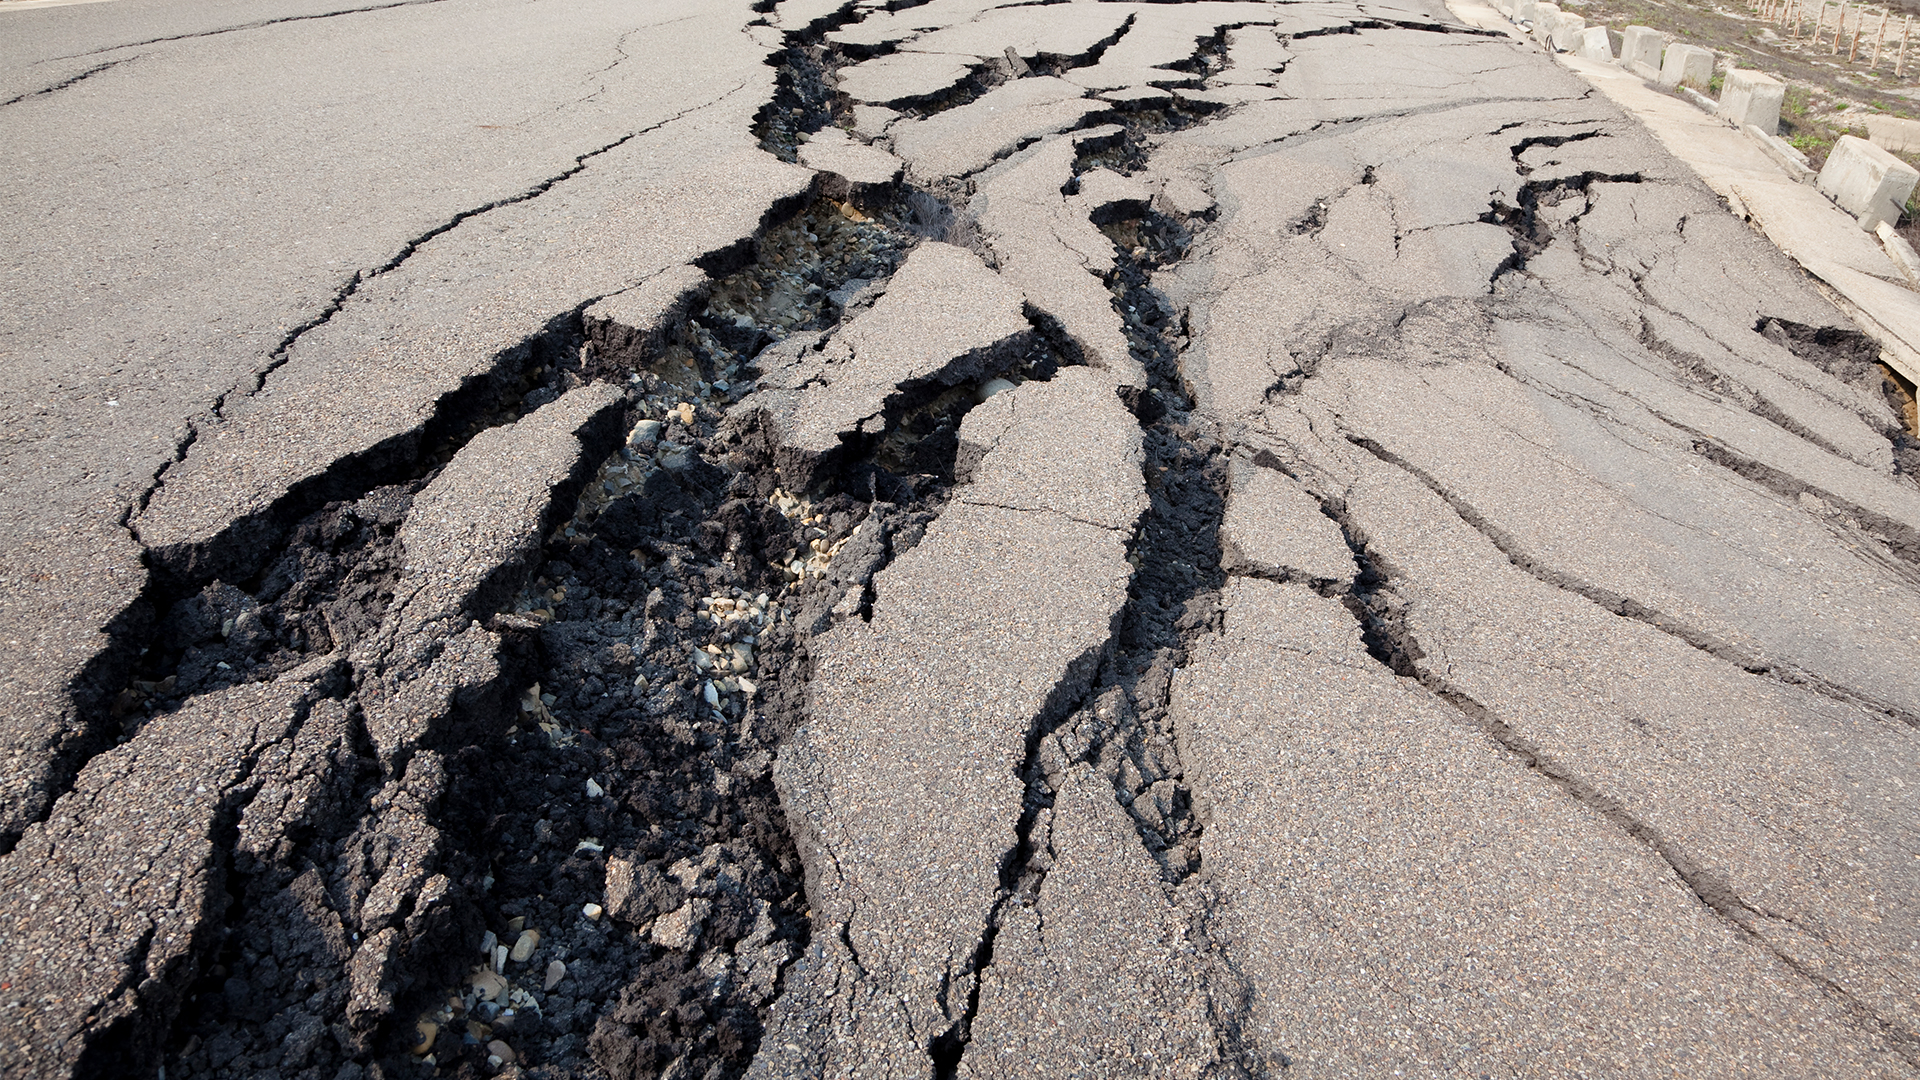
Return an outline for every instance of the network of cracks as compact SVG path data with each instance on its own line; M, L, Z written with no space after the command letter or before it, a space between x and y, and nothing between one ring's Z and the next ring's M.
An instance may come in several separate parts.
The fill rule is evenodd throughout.
M401 972L381 1009L356 1011L352 923L406 847L363 809L406 801L362 728L349 669L322 681L342 720L303 823L265 855L237 856L225 875L220 920L200 929L198 975L161 1031L129 1024L91 1050L90 1068L159 1061L168 1076L614 1076L731 1077L752 1062L786 973L814 932L802 866L770 770L784 739L806 720L811 641L844 619L871 618L874 577L919 542L966 476L957 432L968 411L995 394L1085 361L1056 323L1031 310L1032 333L991 371L947 371L895 388L876 423L843 437L840 449L796 474L762 416L736 405L753 395L766 349L825 337L873 306L914 247L931 239L986 250L969 225L966 186L894 184L821 184L800 205L778 208L753 242L714 257L669 324L638 344L574 311L508 360L490 383L447 408L413 453L311 491L283 514L276 553L214 579L158 572L149 591L153 627L109 713L117 742L202 695L283 674L371 639L393 601L406 556L397 539L415 500L464 445L586 384L618 386L621 408L582 437L589 457L558 492L537 559L509 598L481 616L506 642L491 696L440 738L445 777L426 807L443 895L399 913ZM1187 784L1169 706L1173 678L1200 637L1220 630L1226 578L1220 535L1236 445L1199 407L1181 369L1185 315L1153 287L1153 274L1184 259L1209 222L1124 203L1093 219L1116 250L1105 284L1146 383L1125 402L1141 427L1148 506L1129 540L1128 600L1089 677L1033 719L1024 754L1018 842L999 866L1002 897L970 963L975 975L991 964L1000 910L1036 897L1052 864L1044 827L1064 767L1085 765L1109 780L1167 886L1202 888L1205 824ZM855 18L853 7L788 38L777 93L755 130L769 152L790 159L807 136L848 119L832 73L851 57L823 45L824 33ZM1394 581L1336 497L1321 504L1346 539L1358 567L1349 584L1307 583L1351 611L1375 660L1401 676L1422 677ZM1197 107L1109 113L1120 133L1083 144L1074 173L1141 168L1153 134L1205 121ZM1226 1074L1260 1075L1282 1066L1243 1034L1248 992L1223 968L1209 1007ZM1484 219L1514 234L1513 273L1551 239L1537 207L1585 197L1589 178L1522 188L1520 206L1494 205ZM1880 387L1881 373L1859 340L1776 321L1765 332L1845 379ZM1098 55L985 65L948 93L905 106L920 117L960 106L1008 80L1099 59ZM925 1047L935 1075L955 1075L967 1051L977 1000ZM1189 76L1221 68L1225 34L1198 40ZM1431 688L1480 724L1478 705L1438 683Z

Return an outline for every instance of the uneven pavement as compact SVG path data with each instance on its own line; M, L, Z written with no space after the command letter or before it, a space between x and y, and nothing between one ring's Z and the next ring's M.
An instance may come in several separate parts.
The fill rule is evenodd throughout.
M1873 344L1641 127L1545 57L1421 3L608 3L110 3L0 12L0 266L0 530L0 1074L390 1078L401 1076L1910 1076L1920 1070L1920 450Z

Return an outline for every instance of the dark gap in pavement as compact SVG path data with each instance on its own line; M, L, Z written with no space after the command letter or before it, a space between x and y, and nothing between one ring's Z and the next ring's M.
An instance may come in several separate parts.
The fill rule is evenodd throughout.
M1188 881L1201 867L1201 828L1176 745L1169 708L1172 677L1200 636L1219 629L1221 585L1219 527L1224 511L1227 471L1223 445L1207 423L1193 415L1195 401L1179 369L1179 351L1185 345L1184 318L1151 283L1151 272L1183 258L1193 241L1185 224L1139 206L1121 206L1095 220L1117 247L1116 265L1106 281L1136 360L1148 371L1148 386L1123 397L1143 426L1144 472L1150 504L1128 549L1135 571L1107 644L1072 662L1029 729L1021 773L1027 787L1014 845L1001 864L1001 893L965 974L971 977L967 1004L950 1028L933 1039L928 1050L938 1078L956 1077L970 1038L983 971L990 963L1006 903L1037 904L1053 862L1047 822L1064 767L1083 763L1108 779L1169 889ZM1223 986L1210 986L1210 1010L1224 1056L1252 1075L1251 1056L1240 1029L1246 995Z
M752 1059L787 968L812 933L801 866L770 776L773 753L804 717L810 638L840 620L870 613L872 576L919 540L952 486L958 417L975 401L972 384L911 387L887 408L883 429L813 474L811 487L787 491L773 439L759 415L732 407L754 389L759 353L819 340L871 303L934 214L925 193L895 188L842 200L821 197L710 270L734 269L703 287L648 354L623 357L639 417L623 447L605 461L570 519L555 529L527 588L495 624L519 626L533 680L521 698L519 724L504 740L464 752L444 824L451 845L487 859L493 883L479 905L483 924L505 945L518 918L544 935L524 968L531 979L557 959L569 972L533 1018L522 1005L506 1037L524 1066L625 1075L737 1075ZM411 1023L436 1023L435 1064L485 1070L487 1039L459 1037L469 1021L502 1031L483 1000L446 1000L460 985L416 988L396 1012L402 1037ZM582 916L584 904L602 904L601 919Z
M1916 415L1914 386L1883 360L1880 344L1861 332L1833 327L1814 327L1766 316L1755 322L1754 330L1799 358L1873 397L1884 400L1899 419L1899 425L1881 427L1893 448L1897 473L1920 483L1920 415Z
M747 890L699 898L712 941L750 944L765 963L740 972L745 993L771 998L789 941L806 939L797 865L764 766L746 768L736 784L702 766L713 746L694 701L656 664L654 693L629 681L653 652L677 650L671 625L656 642L631 631L634 612L659 614L673 624L738 610L739 587L699 612L661 606L700 595L716 601L733 566L793 541L809 528L759 497L730 498L724 471L705 460L721 408L751 388L751 353L767 339L836 323L843 308L815 290L771 288L800 269L887 275L919 236L853 209L853 203L820 198L789 208L752 241L701 260L712 271L734 270L682 305L683 315L648 357L659 370L636 372L589 340L580 306L539 340L502 358L499 393L464 410L442 409L431 431L416 434L405 480L326 503L292 529L314 541L241 581L270 596L289 575L317 598L294 613L333 618L308 634L308 650L341 646L379 623L401 555L392 541L413 494L472 437L591 381L625 379L630 403L665 417L613 460L648 459L644 483L622 485L588 459L577 468L589 517L555 524L544 564L514 610L480 618L503 636L501 693L540 686L511 718L497 711L476 718L459 745L440 746L452 784L427 814L453 883L439 924L400 928L397 1016L410 1021L461 990L461 1024L443 1024L429 1050L448 1062L475 1052L468 1020L539 1055L584 1062L596 1019L647 964L659 976L622 1001L682 993L702 979L680 958L656 956L581 911L604 898L604 856L654 843L661 858L636 864L649 883L683 856L712 857L681 886L698 894L731 880ZM229 877L234 903L192 1007L173 1031L171 1068L201 1076L251 1075L316 983L345 989L347 973L302 961L301 935L282 936L302 864L327 894L367 890L341 881L348 852L382 840L364 809L381 788L379 771L357 720L328 777L346 810L317 818L278 864ZM569 975L530 1012L524 1002L471 1000L465 957L486 926L503 932L515 916L549 935L540 958L568 949ZM197 678L270 622L217 580L179 598L180 652ZM406 1064L419 1033L391 1018L374 1030L303 1041L321 1062ZM749 1006L720 1008L706 1042L745 1062L760 1019ZM597 550L590 532L607 516L638 536L625 549ZM675 827L618 833L612 822L635 808ZM905 192L879 192L881 217L914 221ZM647 705L688 713L694 723L643 724ZM622 701L607 680L623 645L630 668ZM718 829L733 847L690 844L686 832ZM606 839L605 850L547 851L591 837ZM778 590L767 561L747 583ZM257 677L270 651L225 678ZM820 509L815 521L845 530L853 523ZM574 511L573 494L556 492L556 513ZM342 589L368 602L335 610ZM754 650L781 664L780 640ZM916 539L908 512L894 542ZM846 243L845 231L868 233L870 242ZM691 668L690 652L678 650L673 666ZM172 694L195 688L176 677Z

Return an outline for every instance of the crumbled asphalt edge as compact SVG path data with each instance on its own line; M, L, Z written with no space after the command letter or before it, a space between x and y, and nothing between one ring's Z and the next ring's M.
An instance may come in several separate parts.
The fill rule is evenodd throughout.
M751 712L727 703L724 724L704 724L686 645L700 621L690 601L715 593L780 592L777 567L807 545L765 498L777 485L772 452L755 422L721 424L724 406L752 389L747 359L766 342L791 333L822 334L871 298L885 277L934 223L953 216L924 193L894 188L865 193L867 216L839 200L817 198L752 242L702 261L719 279L679 306L687 314L654 346L656 371L629 372L635 356L610 356L614 343L570 335L534 390L499 415L518 416L582 381L623 376L640 413L699 401L691 424L668 416L651 447L676 460L592 515L558 525L522 602L489 623L505 636L510 691L537 681L555 732L534 725L446 751L449 786L432 813L457 891L443 907L458 912L434 937L400 942L409 959L393 1016L370 1041L325 1040L311 1017L338 1014L339 986L295 927L313 918L311 888L363 896L370 882L338 882L319 853L365 843L352 816L319 821L273 874L231 874L227 924L168 1046L175 1075L257 1076L284 1062L284 1075L327 1077L361 1068L417 1070L413 1021L465 987L483 928L505 939L515 916L546 936L523 977L559 959L568 972L556 991L502 1017L484 1003L468 1016L511 1044L532 1076L592 1075L664 1068L677 1059L694 1074L737 1075L750 1060L781 970L807 939L806 905L797 861L767 773L772 748L801 719L808 633L821 629L846 588L866 590L874 572L918 540L951 486L958 421L973 399L938 386L910 388L888 404L888 431L845 457L813 500L826 536L838 541L873 516L872 549L846 552L858 576L809 581L758 645L761 691ZM420 478L324 506L295 530L364 549L340 577L373 597L351 626L376 626L397 572L391 542L413 493L485 420L425 456ZM650 945L641 928L585 918L583 905L602 901L607 856L637 863L657 903L686 894L711 906L695 950ZM799 293L780 323L739 318L757 286L801 262L833 262L830 277ZM218 582L174 604L168 617L201 635L232 620L251 643L255 616ZM357 731L330 778L341 808L384 797L364 734ZM444 1024L431 1054L454 1075L488 1075L484 1044L460 1024ZM170 693L185 695L203 684L179 680L181 667L199 674L233 653L231 630L216 642L182 638ZM1010 377L1045 377L1065 361L1038 331ZM834 244L857 216L889 238L851 256ZM244 678L286 666L271 651L226 678ZM289 882L288 865L305 856L310 872ZM834 250L796 261L799 244ZM622 913L630 924L650 914L638 906ZM605 852L574 849L589 837Z
M316 633L315 618L344 619L343 626L377 625L385 604L378 572L351 569L362 557L379 563L412 494L467 441L487 427L506 424L581 381L569 360L570 342L580 337L580 309L556 317L543 332L495 358L491 367L437 401L432 416L419 427L338 462L297 485L268 509L235 523L207 544L171 550L142 549L147 579L139 596L105 628L106 643L67 688L78 734L56 752L57 769L36 820L42 820L92 756L128 739L151 714L175 708L186 696L274 675L322 652L337 630ZM222 613L215 626L253 610L266 636L249 631L231 649L201 648L213 670L187 683L166 681L188 650L211 642L179 636L193 631L174 611L183 601L212 588L204 603ZM342 586L360 595L362 614L349 614L335 593ZM318 544L310 555L281 547L295 537ZM289 577L313 577L307 588L282 596ZM13 851L19 832L0 833L0 856ZM355 506L382 487L395 489L365 506ZM345 514L372 532L341 524Z
M383 776L352 695L352 675L344 665L335 696L348 702L344 726L305 763L320 776L304 812L265 859L234 854L233 844L216 845L222 861L208 879L226 894L196 933L195 979L175 1016L139 1015L142 1026L163 1034L162 1047L116 1046L111 1032L81 1060L79 1074L90 1075L107 1061L140 1062L158 1050L176 1075L356 1077L378 1034L348 1022L349 962L359 941L358 914L390 860L408 849L382 811L397 805L430 818L440 812L440 784L434 775ZM344 477L316 488L337 497L295 521L283 536L261 541L273 558L265 564L235 580L198 583L155 573L149 591L164 612L115 715L123 741L151 718L223 686L270 679L314 656L340 655L380 625L405 556L395 538L416 493L472 436L518 417L579 384L581 328L578 309L531 343L497 357L493 394L439 413L413 441L413 461L396 456L361 482L402 477L355 494ZM441 849L433 867L446 886L397 913L405 977L437 977L432 954L474 924L469 895L483 872L466 853ZM232 837L239 814L261 783L251 778L242 784L215 834ZM555 493L561 504L587 480L584 467ZM473 689L462 704L482 710L496 686Z
M1894 413L1904 419L1908 415L1912 399L1890 367L1881 358L1881 347L1864 333L1831 327L1812 327L1772 317L1757 320L1754 330L1846 384L1885 400ZM1920 484L1920 434L1900 426L1890 426L1882 430L1894 447L1896 472Z

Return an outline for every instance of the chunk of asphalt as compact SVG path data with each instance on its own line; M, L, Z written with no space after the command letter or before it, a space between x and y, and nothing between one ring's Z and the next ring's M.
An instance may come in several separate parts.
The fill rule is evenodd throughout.
M1554 1073L1682 1071L1700 1076L1750 1068L1815 1075L1883 1075L1904 1070L1831 999L1707 907L1660 857L1491 742L1462 736L1454 707L1401 679L1369 654L1347 609L1300 586L1237 578L1225 590L1226 632L1204 640L1175 682L1172 704L1194 793L1208 806L1207 867L1226 903L1209 925L1256 989L1250 1022L1267 1048L1310 1074L1346 1074L1375 1069L1477 1073L1550 1067Z
M163 1038L203 960L202 952L225 910L228 851L239 810L264 781L254 768L264 750L293 736L340 667L332 657L315 661L270 683L244 685L197 698L177 712L151 721L133 740L93 758L57 803L49 820L30 826L0 870L0 1009L10 1037L0 1042L0 1067L9 1075L43 1077L151 1072Z
M1119 398L1114 382L1105 372L1069 366L1048 381L1031 381L995 395L969 412L960 425L961 454L980 459L970 482L955 490L954 499L964 504L1057 514L1113 531L1129 530L1145 508L1140 479L1141 431Z
M1141 847L1133 823L1114 801L1112 785L1082 764L1069 767L1032 845L1050 863L1036 898L1007 906L981 986L978 1009L958 1072L961 1077L1100 1075L1172 1078L1204 1075L1223 1064L1208 1012L1204 970L1188 942L1189 917L1163 894L1157 868Z
M1357 567L1339 525L1325 514L1318 499L1279 470L1236 459L1231 472L1232 486L1221 528L1223 567L1230 573L1252 573L1257 576L1274 575L1305 581L1351 582Z
M537 562L546 531L571 509L570 499L605 454L620 441L623 394L617 387L592 383L572 391L512 424L487 430L468 443L418 497L399 538L409 561L379 631L355 649L355 666L361 673L360 695L368 731L385 762L401 759L447 716L459 695L491 681L496 670L488 655L498 636L473 622L505 604Z
M896 52L842 68L838 74L840 92L860 103L897 107L933 97L957 87L972 74L973 61L970 57L921 52Z
M840 128L829 127L813 135L798 151L799 161L809 168L839 176L846 181L854 193L870 188L878 188L895 183L900 177L904 166L900 160L884 150L859 141Z
M1065 508L1144 506L1137 432L1107 384L1088 377L1061 384L1027 383L988 400L1010 399L1013 421L978 465L975 483L1026 491L1034 506L1019 510L967 501L968 485L918 544L875 577L872 621L847 620L814 642L807 721L784 746L774 771L807 872L816 956L789 975L789 992L775 1007L756 1070L778 1072L785 1043L815 1043L802 1030L825 1021L850 1034L826 1048L828 1075L865 1061L892 1070L925 1068L929 1039L962 1028L982 946L1004 894L1001 869L1016 847L1025 786L1020 775L1029 739L1044 715L1085 693L1126 596L1129 520L1106 526L1068 517ZM1036 438L1107 399L1116 401L1111 425L1134 430L1133 439L1057 443L1053 468L1026 461ZM1108 489L1090 499L1079 489L1090 481ZM840 987L830 999L819 988Z
M1071 136L1051 138L994 166L976 180L976 193L969 205L983 238L999 259L1001 275L1022 289L1037 309L1056 320L1088 364L1103 368L1128 385L1144 386L1146 373L1132 356L1104 277L1114 268L1114 244L1090 222L1086 210L1060 193L1072 175L1075 147Z
M1008 82L990 90L973 101L923 119L898 121L887 130L894 141L894 152L907 163L910 175L925 181L964 176L984 168L1009 147L1040 136L1077 126L1088 116L1109 108L1105 103L1085 97L1085 89L1055 77L1037 76Z
M1022 354L1033 330L1023 315L1024 296L965 249L938 242L925 242L910 253L879 300L836 333L811 361L804 387L796 392L766 394L743 402L745 408L769 408L781 442L780 471L800 488L810 487L823 460L850 441L881 434L885 409L905 392L921 386L942 387L973 382L1007 368ZM789 372L782 379L790 385L797 377Z
M607 360L631 369L645 366L657 356L672 332L698 305L711 281L706 272L690 264L666 268L633 286L593 302L583 312L585 334Z

